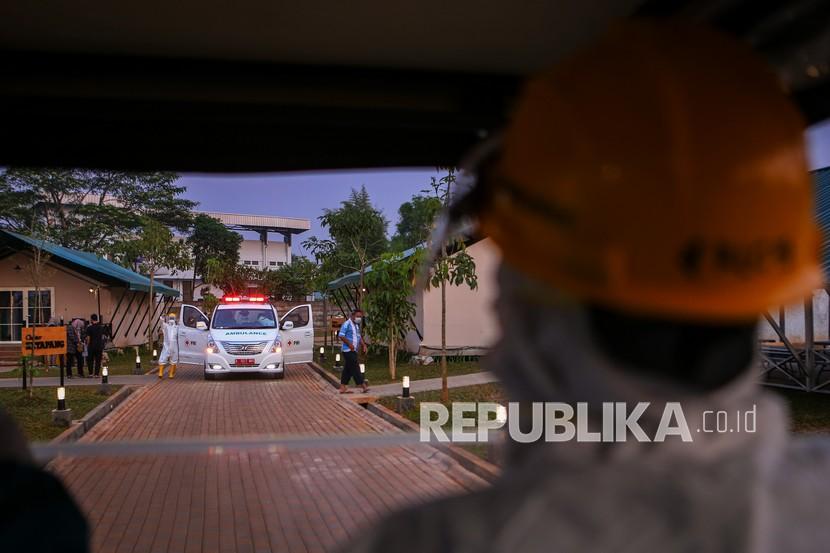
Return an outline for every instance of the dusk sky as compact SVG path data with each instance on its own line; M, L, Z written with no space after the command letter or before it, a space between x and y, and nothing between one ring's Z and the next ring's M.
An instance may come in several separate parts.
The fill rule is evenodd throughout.
M359 189L361 185L365 185L373 204L381 209L389 222L387 232L390 237L394 233L398 208L401 204L428 187L431 176L439 174L433 169L400 169L402 170L317 172L221 176L188 174L182 176L180 183L187 187L186 197L199 202L199 210L306 218L311 220L311 230L296 236L292 248L295 254L306 254L299 243L311 236L328 236L320 227L318 219L324 208L336 208L349 196L351 188ZM247 238L257 238L255 233L244 233ZM272 238L281 242L281 237L277 235Z
M439 174L432 168L417 169L293 173L254 175L228 175L224 176L187 174L183 175L180 182L187 187L186 197L199 202L201 210L307 218L311 220L311 230L296 237L293 248L294 254L305 254L299 243L311 236L328 236L321 228L317 219L325 208L337 208L342 200L346 199L351 189L365 185L374 204L382 210L389 222L388 235L394 234L398 207L428 186L431 176ZM811 169L830 166L830 119L812 128L807 132ZM257 238L253 233L245 233L248 238ZM280 236L274 236L273 240L281 240Z

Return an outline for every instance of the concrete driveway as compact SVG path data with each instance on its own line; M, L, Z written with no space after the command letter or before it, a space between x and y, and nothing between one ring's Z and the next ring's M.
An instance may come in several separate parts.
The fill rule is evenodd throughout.
M354 448L279 451L268 450L134 457L61 458L53 464L89 517L93 531L93 546L95 552L325 552L345 543L386 513L409 504L480 487L484 482L429 445L415 445L363 450ZM175 380L156 381L131 396L122 406L84 436L81 441L164 439L275 434L334 435L400 432L354 402L341 397L307 365L290 366L284 381L253 379L203 382L200 367L182 367Z

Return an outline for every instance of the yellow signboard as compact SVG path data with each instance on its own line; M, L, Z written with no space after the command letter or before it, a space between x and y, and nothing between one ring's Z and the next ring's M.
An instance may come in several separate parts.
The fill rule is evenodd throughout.
M67 337L66 327L62 326L53 326L49 327L23 327L22 355L48 355L65 354Z

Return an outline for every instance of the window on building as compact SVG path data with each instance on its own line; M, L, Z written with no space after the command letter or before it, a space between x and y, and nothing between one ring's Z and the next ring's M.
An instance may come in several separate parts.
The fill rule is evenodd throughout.
M244 260L244 265L251 265L251 261L249 260Z
M281 261L277 262L278 267L279 266L281 266L285 265L285 263Z
M257 265L258 267L259 263L260 262L255 260L250 263L253 265Z
M277 264L278 263L274 261L270 261L269 264L271 266L276 266Z
M51 297L51 290L40 290L39 293L31 289L28 293L28 317L31 325L45 325L49 321L52 312Z

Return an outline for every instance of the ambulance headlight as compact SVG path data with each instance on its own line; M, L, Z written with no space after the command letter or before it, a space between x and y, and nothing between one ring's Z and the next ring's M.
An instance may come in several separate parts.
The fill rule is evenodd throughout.
M277 340L275 340L271 348L271 353L281 353L282 351L281 342L278 338Z
M216 344L212 337L209 337L207 342L206 353L209 354L217 353L218 349Z

